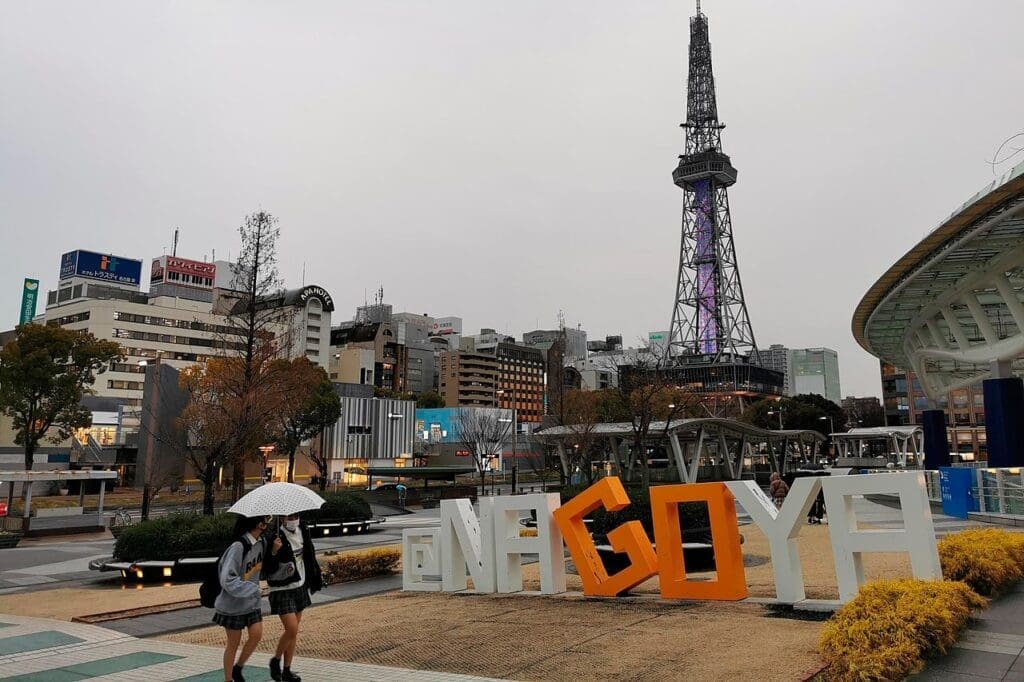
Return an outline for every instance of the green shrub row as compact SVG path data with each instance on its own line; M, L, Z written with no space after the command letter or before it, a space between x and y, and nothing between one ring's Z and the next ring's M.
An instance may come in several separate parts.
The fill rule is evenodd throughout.
M207 516L185 513L175 513L127 527L116 540L114 548L114 558L123 561L159 560L173 560L185 557L210 556L219 556L233 540L233 532L237 516L230 514Z
M321 494L326 503L317 511L310 514L310 519L337 522L360 521L371 519L372 511L368 502L358 495L346 492Z

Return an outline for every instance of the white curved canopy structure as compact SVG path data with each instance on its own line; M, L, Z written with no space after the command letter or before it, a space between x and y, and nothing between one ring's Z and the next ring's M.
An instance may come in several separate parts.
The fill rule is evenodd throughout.
M903 369L912 369L917 375L926 394L934 399L949 391L992 377L1024 374L1024 236L1024 162L980 190L887 271L863 297L853 316L853 333L860 345L872 354Z
M668 441L672 464L681 481L689 483L698 481L701 461L711 454L723 465L725 473L730 479L742 479L748 466L746 462L753 458L755 445L765 445L768 449L766 456L770 461L773 470L784 473L790 469L790 460L801 461L813 454L814 448L826 439L821 433L811 430L766 430L747 423L725 418L694 418L651 422L648 432L647 442ZM627 447L635 426L630 422L613 423L581 424L550 427L534 432L538 440L557 446L564 474L570 474L565 444L583 436L605 440L609 443L614 464L622 469L632 470L638 455ZM778 446L779 452L775 452L774 446Z

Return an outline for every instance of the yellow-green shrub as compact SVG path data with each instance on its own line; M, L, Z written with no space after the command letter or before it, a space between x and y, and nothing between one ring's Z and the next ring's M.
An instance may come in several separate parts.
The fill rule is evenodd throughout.
M819 649L827 666L822 676L829 680L899 680L921 668L925 657L947 652L956 640L958 633L966 626L973 608L983 607L986 602L962 582L904 579L872 581L863 586L857 596L838 610L826 624L819 640Z
M538 532L536 528L524 528L519 530L519 537L538 537Z
M401 558L400 550L392 548L381 548L360 552L352 552L329 557L321 563L323 579L326 585L393 573Z
M944 577L948 580L963 581L979 594L990 597L998 594L1011 584L1024 577L1024 535L997 529L974 529L951 534L939 541L938 548Z

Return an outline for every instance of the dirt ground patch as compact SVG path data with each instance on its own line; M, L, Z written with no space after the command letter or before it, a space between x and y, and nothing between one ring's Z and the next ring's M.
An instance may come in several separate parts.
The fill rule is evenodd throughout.
M591 600L575 597L393 593L316 607L305 614L299 644L300 655L414 669L434 670L520 680L606 679L615 680L720 679L753 680L794 680L803 678L818 666L815 644L821 624L767 617L767 611L758 605L671 602L648 598ZM225 630L214 627L167 636L162 639L217 647L223 645ZM280 620L267 616L260 652L272 651L281 632ZM722 646L715 655L708 650L712 642Z

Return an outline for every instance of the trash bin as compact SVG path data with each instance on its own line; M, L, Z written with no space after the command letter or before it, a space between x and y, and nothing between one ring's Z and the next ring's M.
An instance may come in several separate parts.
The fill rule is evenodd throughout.
M972 487L974 476L974 470L967 468L940 467L940 488L943 513L949 516L966 519L969 511L978 511L978 506L972 492Z

